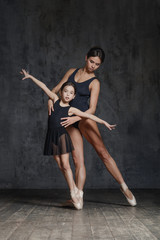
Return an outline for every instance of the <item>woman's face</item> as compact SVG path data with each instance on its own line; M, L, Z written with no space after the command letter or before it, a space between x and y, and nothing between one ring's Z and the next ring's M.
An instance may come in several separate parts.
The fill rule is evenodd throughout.
M85 59L86 61L86 67L89 72L93 72L99 68L101 64L101 59L98 57L91 57L87 58L87 55Z

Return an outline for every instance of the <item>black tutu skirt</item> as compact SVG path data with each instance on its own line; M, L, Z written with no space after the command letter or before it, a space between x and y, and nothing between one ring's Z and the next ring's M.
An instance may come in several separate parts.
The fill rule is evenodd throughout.
M73 152L71 151L75 149L74 148L71 139L67 131L63 127L57 128L48 129L47 132L44 149L44 155L59 155L68 153Z

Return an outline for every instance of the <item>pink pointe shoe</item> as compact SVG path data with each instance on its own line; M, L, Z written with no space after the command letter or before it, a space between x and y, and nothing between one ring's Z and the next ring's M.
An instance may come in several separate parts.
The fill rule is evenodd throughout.
M120 189L122 193L123 193L126 198L128 202L131 206L136 206L137 204L136 200L133 194L132 195L132 199L128 198L126 195L126 193L125 193L128 188L128 187L125 182L120 185L121 186Z

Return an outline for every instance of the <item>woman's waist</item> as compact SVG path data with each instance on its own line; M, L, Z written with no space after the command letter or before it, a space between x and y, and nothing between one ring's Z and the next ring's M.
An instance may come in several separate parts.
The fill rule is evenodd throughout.
M84 111L88 110L89 106L88 102L84 101L72 101L71 103L70 101L70 106L74 107L82 111Z

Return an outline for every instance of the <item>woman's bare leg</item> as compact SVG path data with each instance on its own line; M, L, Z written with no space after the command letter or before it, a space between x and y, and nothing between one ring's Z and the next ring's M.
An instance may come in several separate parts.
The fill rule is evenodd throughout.
M92 145L103 162L107 169L117 182L120 184L124 183L124 180L114 160L110 155L103 143L101 136L96 123L94 121L87 119L83 119L85 120L80 121L79 126L81 132L88 142ZM133 196L130 190L128 188L125 193L128 198L132 199Z
M72 155L75 167L75 182L78 189L83 190L84 184L85 184L86 176L86 171L84 163L83 143L83 141L82 136L79 130L73 127L68 127L67 130L70 136L74 146L74 150L72 151Z

